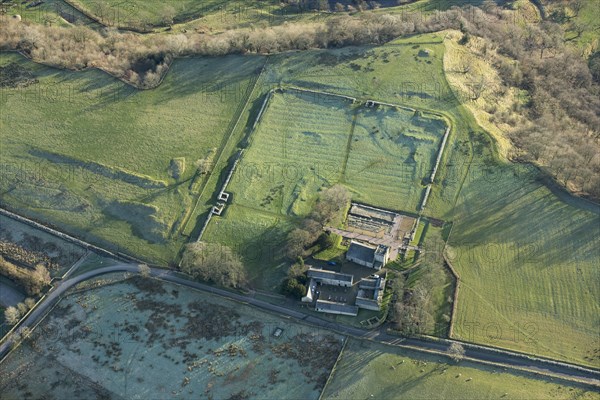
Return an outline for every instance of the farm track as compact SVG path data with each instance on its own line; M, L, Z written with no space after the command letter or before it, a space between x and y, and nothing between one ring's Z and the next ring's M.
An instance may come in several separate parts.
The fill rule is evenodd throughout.
M256 88L257 84L265 69L268 59L267 57L261 69L261 72L253 77L244 95L244 98L240 101L232 119L229 124L225 132L227 132L222 141L217 152L217 157L213 164L213 168L209 174L203 179L202 189L193 201L193 207L191 207L182 221L178 233L183 234L187 229L188 224L191 218L196 212L198 205L211 178L223 155L225 149L229 141L232 137L242 116L244 111L248 105L250 99Z
M333 331L359 339L373 341L385 344L444 356L452 343L461 343L465 349L465 360L507 369L530 372L563 380L587 384L595 388L600 388L600 371L576 365L504 350L449 340L424 337L418 338L403 338L388 333L385 324L374 331L351 327L322 319L291 308L266 302L247 295L218 288L197 282L190 281L174 271L151 267L150 274L157 279L199 290L245 304L251 305L286 318L293 318L319 328ZM80 283L110 273L139 273L138 265L121 263L117 265L94 270L58 283L46 296L43 302L31 311L18 328L35 328L68 290ZM4 360L14 346L11 337L7 335L0 344L0 362Z

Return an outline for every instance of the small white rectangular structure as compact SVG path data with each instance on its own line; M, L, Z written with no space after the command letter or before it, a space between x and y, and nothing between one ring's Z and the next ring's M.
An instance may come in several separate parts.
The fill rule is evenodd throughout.
M220 216L224 210L225 206L225 204L220 202L215 206L213 206L212 211L213 214Z
M230 194L226 192L220 192L219 197L218 195L218 200L219 200L223 202L227 202L229 200Z

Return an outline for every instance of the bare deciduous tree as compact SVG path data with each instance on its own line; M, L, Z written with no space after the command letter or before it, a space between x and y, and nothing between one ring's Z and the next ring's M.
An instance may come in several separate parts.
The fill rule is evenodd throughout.
M215 283L221 286L227 286L237 288L243 288L247 286L247 282L246 273L241 258L230 248L223 245L198 242L187 245L182 261L182 271L199 280Z
M139 264L138 266L138 270L141 276L145 278L149 277L151 275L151 271L150 267L146 264Z
M19 311L16 307L10 306L5 310L4 315L5 321L10 325L14 325L19 321L21 317L21 313Z
M460 343L454 342L449 346L447 353L448 352L449 357L456 362L460 361L464 358L465 354L465 349Z

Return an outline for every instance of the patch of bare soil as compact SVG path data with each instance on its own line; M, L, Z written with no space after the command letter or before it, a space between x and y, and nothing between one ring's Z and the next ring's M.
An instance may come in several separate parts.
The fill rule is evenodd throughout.
M129 280L138 290L152 294L158 295L162 295L168 293L164 288L163 282L155 279L140 276L136 276L129 279Z
M10 88L25 87L38 82L37 78L35 77L33 73L24 67L19 64L13 62L8 64L4 66L0 66L0 87L5 88Z
M193 338L206 339L213 339L217 340L229 337L240 337L249 336L254 343L264 342L264 337L262 334L263 324L259 321L254 321L247 323L240 322L240 315L233 309L203 302L194 302L189 305L191 310L195 309L197 313L190 315L185 328L188 335Z

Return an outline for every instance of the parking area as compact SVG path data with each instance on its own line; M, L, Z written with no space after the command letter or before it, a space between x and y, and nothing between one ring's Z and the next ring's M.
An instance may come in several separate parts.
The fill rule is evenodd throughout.
M324 285L318 284L316 288L318 294L317 299L321 300L325 300L335 302L349 304L354 304L357 294L359 285L355 284L351 287L341 287L329 285Z

